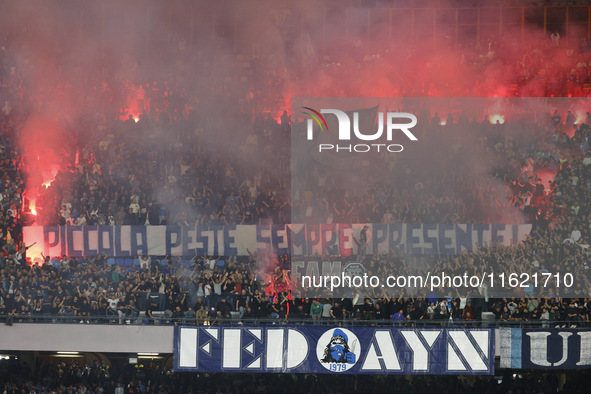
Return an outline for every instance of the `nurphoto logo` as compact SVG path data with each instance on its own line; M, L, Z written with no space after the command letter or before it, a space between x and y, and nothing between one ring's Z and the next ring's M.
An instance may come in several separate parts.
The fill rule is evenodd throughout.
M324 114L334 115L338 124L336 135L338 142L344 142L357 140L365 142L356 144L318 143L318 152L355 152L359 153L376 152L402 152L404 148L402 144L390 143L397 132L402 132L410 141L418 141L418 138L409 130L417 125L417 119L414 114L403 112L387 112L384 116L384 112L378 112L377 131L360 129L374 126L375 118L365 114L365 119L361 120L360 111L347 112L335 109L322 109L318 111L308 107L302 107L306 110L304 114L310 117L307 121L307 140L314 141L314 121L322 131L328 133L333 131L329 126ZM385 128L386 143L382 142Z

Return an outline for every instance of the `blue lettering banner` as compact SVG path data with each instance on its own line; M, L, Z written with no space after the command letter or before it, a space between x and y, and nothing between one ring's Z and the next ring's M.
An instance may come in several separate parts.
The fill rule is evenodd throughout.
M176 326L174 337L174 371L186 372L303 373L383 374L471 374L494 375L494 330L484 328L428 328L420 329L410 328L328 327L306 326L241 327L231 326Z
M500 349L501 355L500 366L504 368L522 369L585 369L591 367L591 330L577 329L537 329L503 328L500 332Z
M191 257L207 255L220 256L247 256L249 251L272 249L280 255L303 256L349 256L368 253L374 254L387 253L391 250L400 253L427 254L454 254L488 244L503 244L507 246L524 240L531 230L531 225L479 224L412 224L388 223L384 224L316 224L201 226L87 226L79 227L33 226L23 228L24 240L27 245L36 243L28 252L29 257L68 255L73 256L94 256L105 253L114 257L129 257L141 254Z

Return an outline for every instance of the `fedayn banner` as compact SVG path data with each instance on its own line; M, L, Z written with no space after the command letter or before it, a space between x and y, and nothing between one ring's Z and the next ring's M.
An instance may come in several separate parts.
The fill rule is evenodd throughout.
M180 372L196 372L293 373L380 374L469 374L492 375L494 371L494 330L482 328L396 328L292 326L270 327L203 326L197 327L176 326L174 338L174 370Z

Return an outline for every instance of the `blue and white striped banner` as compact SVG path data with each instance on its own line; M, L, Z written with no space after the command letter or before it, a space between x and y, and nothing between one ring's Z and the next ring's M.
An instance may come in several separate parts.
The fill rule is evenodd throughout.
M500 368L527 369L583 369L591 367L591 330L572 329L564 328L542 329L502 328L500 332Z

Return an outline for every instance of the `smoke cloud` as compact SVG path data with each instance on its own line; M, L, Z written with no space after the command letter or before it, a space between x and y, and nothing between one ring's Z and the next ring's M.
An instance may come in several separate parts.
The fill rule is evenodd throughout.
M264 149L268 140L275 146L288 146L286 134L273 135L278 119L294 97L494 97L559 95L571 91L582 94L575 86L562 86L566 76L578 76L584 67L572 67L585 60L574 41L567 42L563 24L559 20L544 34L536 17L523 28L509 15L504 15L505 26L499 35L497 9L464 8L457 13L461 25L455 30L456 11L439 2L437 7L415 9L362 7L355 2L301 2L281 4L271 1L239 3L174 1L116 2L66 2L57 6L41 1L14 2L1 4L0 35L3 41L2 76L4 101L10 101L14 116L21 117L16 135L26 157L28 199L43 198L48 212L63 202L81 197L65 187L58 172L74 174L63 178L85 176L93 171L120 177L118 185L131 188L129 174L117 173L117 166L132 159L146 176L139 181L150 184L151 197L166 202L173 214L195 219L195 206L185 200L188 190L221 181L233 172L237 180L271 177L283 188L290 183L280 180L289 175L275 164L289 153L280 149ZM494 171L506 158L491 152L471 150L479 136L468 134L433 137L430 142L441 153L431 152L450 171L463 171L465 181L482 180L499 199L504 196L506 185L493 176ZM186 182L169 178L180 168L200 168L194 157L203 162L219 163L218 174L192 174ZM396 164L406 179L423 177L419 163ZM252 149L242 149L249 135L260 129L269 131ZM511 211L482 217L500 221L519 221ZM523 144L538 138L533 130L511 137ZM149 112L141 92L157 91ZM99 158L90 153L103 140L108 146ZM554 31L564 35L556 46L548 35ZM530 111L541 116L554 108L541 106ZM398 192L411 199L415 183ZM484 26L479 33L473 26L479 12ZM112 167L96 169L97 159L112 163ZM151 164L151 157L170 157L165 163ZM139 120L138 127L122 122L130 116ZM42 184L47 185L58 176L49 193ZM578 35L576 28L571 28L568 39ZM164 185L152 182L160 177L167 179ZM154 111L166 102L166 112ZM231 181L224 185L229 189L238 186ZM431 190L435 198L441 198L438 189ZM556 84L545 83L556 75ZM430 118L438 109L428 108ZM585 108L576 108L581 117ZM256 115L270 118L256 120Z

